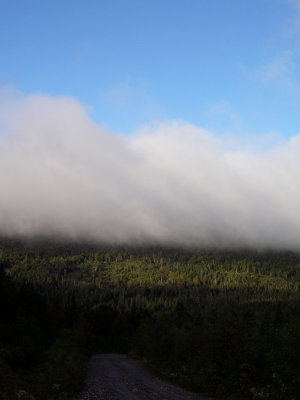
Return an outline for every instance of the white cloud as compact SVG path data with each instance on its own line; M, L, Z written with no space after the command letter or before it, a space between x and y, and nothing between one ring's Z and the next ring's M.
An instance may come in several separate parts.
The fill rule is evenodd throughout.
M282 147L259 155L243 151L229 151L228 146L208 132L182 121L172 121L143 129L132 137L124 137L106 132L90 120L82 106L72 98L53 98L48 96L34 95L21 100L11 101L0 108L0 120L6 133L0 137L0 233L5 234L39 235L53 233L75 238L92 239L115 243L136 243L145 242L182 245L187 244L200 245L266 247L300 249L300 183L300 136L296 136Z
M298 69L300 50L300 0L278 0L285 5L285 18L283 18L280 25L273 33L272 37L268 38L269 45L266 50L270 49L270 43L273 43L273 54L266 57L264 62L252 69L246 68L246 73L249 79L255 81L271 86L290 91L299 94L300 88L299 73Z
M287 0L287 3L290 4L292 11L291 17L287 20L285 25L284 26L284 32L288 34L290 36L297 35L299 34L300 22L300 1L298 0Z
M296 64L294 60L295 54L287 51L275 57L271 60L264 64L258 67L250 74L250 78L254 80L259 81L265 84L271 84L282 88L287 89L299 90L299 84L296 78Z

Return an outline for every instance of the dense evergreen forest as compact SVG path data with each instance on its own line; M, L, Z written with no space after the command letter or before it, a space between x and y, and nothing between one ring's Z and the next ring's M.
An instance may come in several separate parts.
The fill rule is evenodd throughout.
M289 252L258 252L246 250L200 250L146 247L130 248L44 241L34 242L1 238L0 245L0 400L29 399L34 400L71 399L82 386L90 354L98 352L123 352L143 360L150 368L168 379L190 389L226 399L300 400L300 254Z

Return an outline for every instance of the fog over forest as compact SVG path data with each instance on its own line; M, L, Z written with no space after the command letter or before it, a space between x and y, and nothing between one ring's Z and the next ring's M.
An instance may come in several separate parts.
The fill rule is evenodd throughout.
M263 152L238 151L230 147L225 139L182 121L170 121L159 123L152 127L146 127L129 136L108 132L105 128L93 123L84 106L71 97L53 97L41 95L33 95L16 98L3 97L0 109L0 233L4 235L26 235L54 234L76 239L91 239L116 244L158 243L163 244L230 247L278 248L300 250L300 135L296 135L279 147Z

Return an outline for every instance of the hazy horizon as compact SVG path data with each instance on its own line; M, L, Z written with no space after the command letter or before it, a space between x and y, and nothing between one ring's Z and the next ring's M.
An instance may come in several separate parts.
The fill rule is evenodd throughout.
M0 137L0 174L1 178L0 219L0 234L5 235L35 236L40 235L55 235L78 240L82 239L114 244L153 243L168 245L228 247L273 248L298 250L300 246L299 178L300 174L300 134L265 152L230 149L230 141L183 121L166 121L144 128L129 137L111 133L92 122L84 107L73 98L32 95L12 100L7 100L0 110L2 133Z

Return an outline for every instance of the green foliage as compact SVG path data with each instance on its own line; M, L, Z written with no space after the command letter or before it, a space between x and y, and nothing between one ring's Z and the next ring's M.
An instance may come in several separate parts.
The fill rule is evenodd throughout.
M300 391L300 255L289 252L230 251L147 248L106 248L94 245L45 242L20 242L2 239L0 245L0 397L12 400L21 389L38 399L61 399L69 397L82 386L88 355L94 352L126 352L144 359L159 373L187 387L229 399L247 399L298 400Z
M81 350L79 343L72 337L74 328L64 331L62 334L51 346L45 353L45 361L35 370L35 381L31 388L31 392L41 399L47 399L49 395L49 387L52 393L51 398L67 398L68 394L73 393L82 388L86 372L87 357Z

